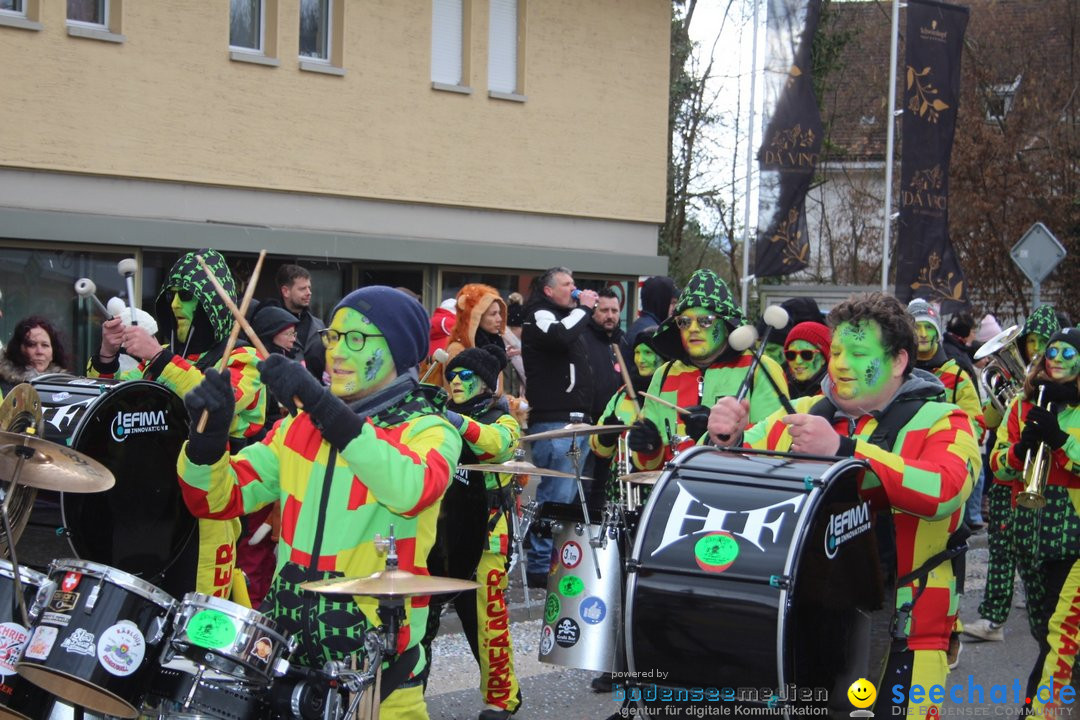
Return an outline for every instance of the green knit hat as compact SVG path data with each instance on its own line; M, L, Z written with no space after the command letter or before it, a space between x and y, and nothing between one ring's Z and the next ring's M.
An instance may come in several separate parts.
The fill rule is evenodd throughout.
M1033 332L1040 334L1045 338L1051 337L1061 329L1060 324L1056 316L1054 307L1049 304L1043 304L1031 313L1026 320L1021 333L1021 338L1025 338L1028 335Z
M726 284L715 271L701 268L693 274L678 299L673 314L661 324L654 339L654 347L662 356L670 358L681 358L686 354L675 321L676 316L690 308L701 308L715 314L723 320L729 332L745 323L743 314Z

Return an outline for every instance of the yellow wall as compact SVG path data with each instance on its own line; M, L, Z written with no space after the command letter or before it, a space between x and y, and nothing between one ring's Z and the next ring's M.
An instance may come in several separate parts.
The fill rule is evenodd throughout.
M0 66L7 68L0 92L0 165L39 169L652 222L663 221L665 196L668 51L670 0L527 0L524 104L487 97L487 0L472 0L471 96L433 90L430 82L431 0L345 0L344 78L298 69L298 0L279 0L279 68L229 61L227 0L128 0L123 4L122 45L66 35L63 1L41 2L41 32L0 27Z

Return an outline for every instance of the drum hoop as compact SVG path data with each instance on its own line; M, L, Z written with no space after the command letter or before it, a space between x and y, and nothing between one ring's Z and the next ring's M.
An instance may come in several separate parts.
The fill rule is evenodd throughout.
M27 567L20 565L20 582L35 585L39 587L48 581L48 576L44 574ZM0 576L14 580L13 565L7 560L0 557Z
M76 559L58 559L51 562L49 575L59 571L70 572L76 572L103 580L134 593L166 610L171 610L176 604L176 600L171 596L156 586L134 575L110 566L86 560Z
M232 617L252 624L272 635L283 643L288 643L287 639L274 620L266 615L255 610L231 601L197 592L188 592L178 606L178 612L182 612L183 608L190 607L213 609Z

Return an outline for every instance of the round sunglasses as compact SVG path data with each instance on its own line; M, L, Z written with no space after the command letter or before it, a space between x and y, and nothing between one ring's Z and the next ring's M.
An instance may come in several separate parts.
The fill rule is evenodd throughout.
M800 359L804 362L811 362L815 355L821 354L815 350L807 350L788 350L783 353L788 362L795 362L797 358Z

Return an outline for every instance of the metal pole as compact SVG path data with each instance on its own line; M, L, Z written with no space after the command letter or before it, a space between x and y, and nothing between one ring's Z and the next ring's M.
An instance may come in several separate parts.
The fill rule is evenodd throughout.
M890 246L891 232L893 164L895 145L896 91L898 52L898 36L900 0L893 0L890 51L887 144L885 160L886 164L884 218L882 257L882 275L881 279L882 293L888 293L889 250Z
M1033 282L1033 304L1032 306L1033 310L1038 308L1041 303L1041 282Z
M746 173L744 197L744 250L742 266L741 299L741 308L745 314L748 309L748 289L750 280L749 273L750 240L751 236L750 225L752 179L754 156L754 131L756 123L756 98L759 19L759 2L753 2L753 31L749 123L746 160ZM756 240L757 233L756 229L753 235Z

